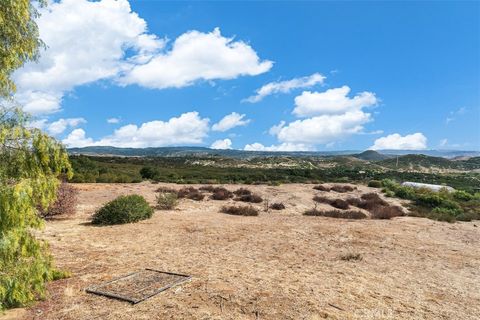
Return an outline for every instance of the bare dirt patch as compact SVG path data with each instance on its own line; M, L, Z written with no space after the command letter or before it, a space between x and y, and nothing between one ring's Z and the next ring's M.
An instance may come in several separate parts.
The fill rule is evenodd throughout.
M349 220L321 217L302 216L304 211L314 206L313 196L319 192L310 185L295 184L278 186L247 186L269 202L283 202L286 210L265 212L262 204L252 204L261 211L257 217L232 216L218 212L222 206L239 204L230 198L224 201L212 200L207 197L201 201L182 199L175 210L156 211L153 218L133 224L97 227L88 224L91 214L104 203L122 194L139 193L154 205L156 188L167 184L76 184L80 192L77 214L68 219L48 222L42 236L49 241L57 265L72 272L71 278L49 284L49 298L31 307L20 319L116 319L394 319L476 319L480 311L480 231L475 222L448 224L420 218L400 217L389 220ZM193 275L191 281L135 305L86 293L84 288L144 268L163 270ZM376 190L359 185L354 191L334 196L348 198ZM342 257L358 255L361 259L342 259ZM232 191L244 186L225 186Z

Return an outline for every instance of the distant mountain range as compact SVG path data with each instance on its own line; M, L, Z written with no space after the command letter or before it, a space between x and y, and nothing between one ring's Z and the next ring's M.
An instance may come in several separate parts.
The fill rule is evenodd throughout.
M224 150L212 149L204 147L165 147L143 148L121 148L106 146L90 146L92 147L74 148L67 149L70 154L77 154L102 156L150 157L156 156L167 157L172 157L195 156L199 157L212 156L219 156L237 158L266 157L280 157L284 156L293 157L302 157L335 156L348 155L362 160L373 161L378 161L390 159L402 155L422 155L452 159L461 158L480 157L480 151L435 150L380 150L376 151L370 150L364 151L354 150L332 151L313 151L290 152L255 151L233 150L234 149Z

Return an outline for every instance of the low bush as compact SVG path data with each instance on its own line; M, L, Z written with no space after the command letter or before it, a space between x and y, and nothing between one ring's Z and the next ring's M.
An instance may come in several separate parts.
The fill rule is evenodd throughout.
M459 205L456 203L437 194L431 193L427 193L429 194L423 194L419 195L416 199L416 204L423 206L433 208L431 209L440 207L450 209L460 209Z
M341 255L340 258L341 260L346 261L360 261L364 258L359 253L353 254L355 253L346 253L348 254Z
M251 206L224 206L221 208L221 212L224 213L232 215L251 216L258 216L259 213L257 209L256 209Z
M344 210L349 208L349 205L347 201L340 199L335 199L330 202L330 205L338 209L342 209Z
M313 189L321 191L329 192L330 191L330 187L329 186L321 185L317 185L313 187Z
M459 201L469 201L474 199L474 196L471 194L467 192L460 190L458 190L453 193L453 198Z
M480 220L480 214L473 212L465 212L456 216L455 219L458 221L464 221L466 222L474 220Z
M264 200L259 195L255 194L244 194L239 196L234 199L235 201L239 201L253 203L260 203Z
M284 204L282 203L272 203L269 207L270 209L275 210L284 210L286 208Z
M40 216L46 219L49 219L60 216L66 216L73 215L76 209L77 201L78 190L70 184L63 181L57 189L57 198L55 202L46 209L39 208L39 212Z
M217 187L213 192L213 193L210 198L214 200L225 200L229 199L233 197L233 193L226 189L221 187Z
M109 225L129 223L151 218L153 210L142 196L138 195L129 195L127 196L121 196L109 202L101 208L93 215L92 224L105 225Z
M160 192L156 197L156 201L157 205L156 208L162 210L169 210L173 209L177 206L178 202L178 198L177 193L171 192Z
M193 200L198 201L200 201L204 199L205 195L203 194L197 189L193 187L184 187L177 192L177 197L180 198L184 198Z
M352 191L356 190L356 187L353 187L349 185L335 185L331 187L330 190L333 191L340 193L352 192Z
M362 201L361 199L353 197L349 197L351 198L347 198L346 202L350 205L354 206L359 207L359 206Z
M394 217L403 216L404 214L403 210L401 207L397 206L393 206L387 205L389 206L378 206L371 210L371 217L374 219L390 219Z
M382 182L378 180L372 180L368 182L368 187L377 188L381 188L382 186Z
M323 196L317 195L313 197L313 201L320 203L330 204L331 200L330 198Z
M250 195L253 193L248 189L244 188L240 188L238 189L233 192L236 196Z
M215 187L211 185L207 185L199 187L200 192L201 191L208 192L213 192L215 189Z
M406 186L399 186L397 187L396 187L394 191L393 190L394 195L402 199L413 200L416 198L416 191L414 188Z
M304 212L304 215L311 216L320 216L337 218L350 219L363 219L367 217L363 212L356 210L330 210L324 211L313 208L315 209L311 209Z
M462 214L456 210L447 208L440 207L437 207L432 210L428 216L428 218L439 221L444 221L449 222L451 223L456 221L456 216Z
M379 196L378 194L374 193L366 193L368 194L364 194L361 196L361 200L356 206L358 207L369 211L373 210L378 207L381 207L388 206L388 203Z
M168 187L160 187L156 189L156 192L163 193L161 192L168 193L173 193L177 194L178 191L176 189Z

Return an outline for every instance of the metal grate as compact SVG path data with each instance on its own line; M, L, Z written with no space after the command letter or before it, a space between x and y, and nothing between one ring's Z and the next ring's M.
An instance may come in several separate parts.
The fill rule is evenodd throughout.
M191 279L191 276L181 274L166 272L150 269L145 269L115 279L98 285L92 286L86 289L87 292L108 297L126 301L135 304L143 301L161 292Z

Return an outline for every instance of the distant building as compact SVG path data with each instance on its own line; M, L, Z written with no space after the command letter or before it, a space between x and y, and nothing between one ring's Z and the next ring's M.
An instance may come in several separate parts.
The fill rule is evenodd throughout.
M437 192L441 190L441 189L445 189L451 192L455 191L455 189L451 187L442 185L438 185L422 183L412 182L404 182L403 181L402 186L406 186L416 188L424 188Z

